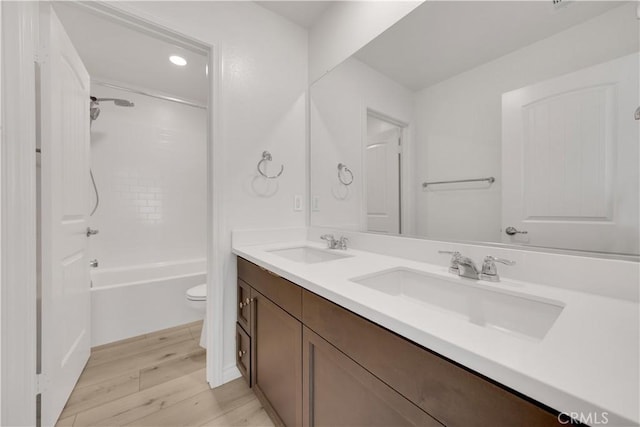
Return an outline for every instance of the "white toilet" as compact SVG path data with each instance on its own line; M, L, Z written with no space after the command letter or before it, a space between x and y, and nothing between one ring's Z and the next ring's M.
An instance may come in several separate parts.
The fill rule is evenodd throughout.
M201 335L200 340L200 346L206 349L206 325L207 321L206 308L207 291L206 284L202 284L188 289L186 292L187 303L194 309L204 313L204 321Z

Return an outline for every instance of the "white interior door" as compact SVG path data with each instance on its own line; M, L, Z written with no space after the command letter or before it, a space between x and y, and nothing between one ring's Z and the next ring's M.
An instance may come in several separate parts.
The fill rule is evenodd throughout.
M367 231L396 234L400 233L400 179L401 131L398 127L377 134L368 136L365 149L366 201Z
M42 379L41 384L42 426L54 425L83 369L90 355L90 283L87 253L87 239L89 159L89 76L63 27L49 4L43 4L40 11L41 67L41 165L42 269Z
M529 244L539 246L635 254L639 253L639 122L634 120L633 114L639 104L638 69L638 54L633 54L537 84L504 94L502 98L503 130L502 146L503 190L502 216L503 241ZM509 226L528 233L509 236L504 231Z

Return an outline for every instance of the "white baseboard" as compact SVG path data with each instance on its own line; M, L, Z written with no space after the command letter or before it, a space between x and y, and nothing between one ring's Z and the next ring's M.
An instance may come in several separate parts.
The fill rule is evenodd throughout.
M231 381L241 376L241 374L237 367L234 365L230 365L223 369L223 376L222 374L223 383L226 383Z

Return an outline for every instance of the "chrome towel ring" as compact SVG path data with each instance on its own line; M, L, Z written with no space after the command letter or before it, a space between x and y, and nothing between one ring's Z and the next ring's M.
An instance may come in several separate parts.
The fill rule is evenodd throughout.
M354 177L352 172L345 164L341 163L339 163L337 167L338 167L338 175L339 181L343 184L347 186L353 183L353 181ZM349 175L346 180L345 178L345 174Z
M272 161L272 156L270 152L266 151L265 150L262 154L262 159L258 162L257 167L257 171L264 177L268 179L274 179L279 177L283 174L284 167L282 164L280 170L277 174L272 176L268 176L261 168L261 166L264 162L268 161Z

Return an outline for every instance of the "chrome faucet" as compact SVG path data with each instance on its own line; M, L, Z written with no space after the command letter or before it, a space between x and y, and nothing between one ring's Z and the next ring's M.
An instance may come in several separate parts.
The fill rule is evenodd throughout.
M337 241L332 234L325 234L319 237L327 242L327 248L332 249L337 249L346 250L347 246L348 238L341 236Z
M477 280L480 279L480 271L474 262L471 258L462 255L458 261L458 275L460 276L469 278Z
M495 263L496 262L511 266L515 265L515 261L500 258L489 255L484 258L484 260L482 268L481 279L490 281L495 282L499 282L500 280Z
M450 273L458 275L459 273L459 261L462 257L461 253L457 251L438 251L439 253L446 254L452 254L450 262L449 271Z
M347 250L347 243L349 239L347 237L341 236L338 243L338 249L345 250Z
M495 262L499 262L508 265L514 265L515 261L495 257L490 255L485 257L481 270L480 271L471 258L464 256L459 252L455 251L438 251L441 253L451 254L451 259L449 268L449 272L456 275L477 280L485 280L495 282L499 282L500 281Z

